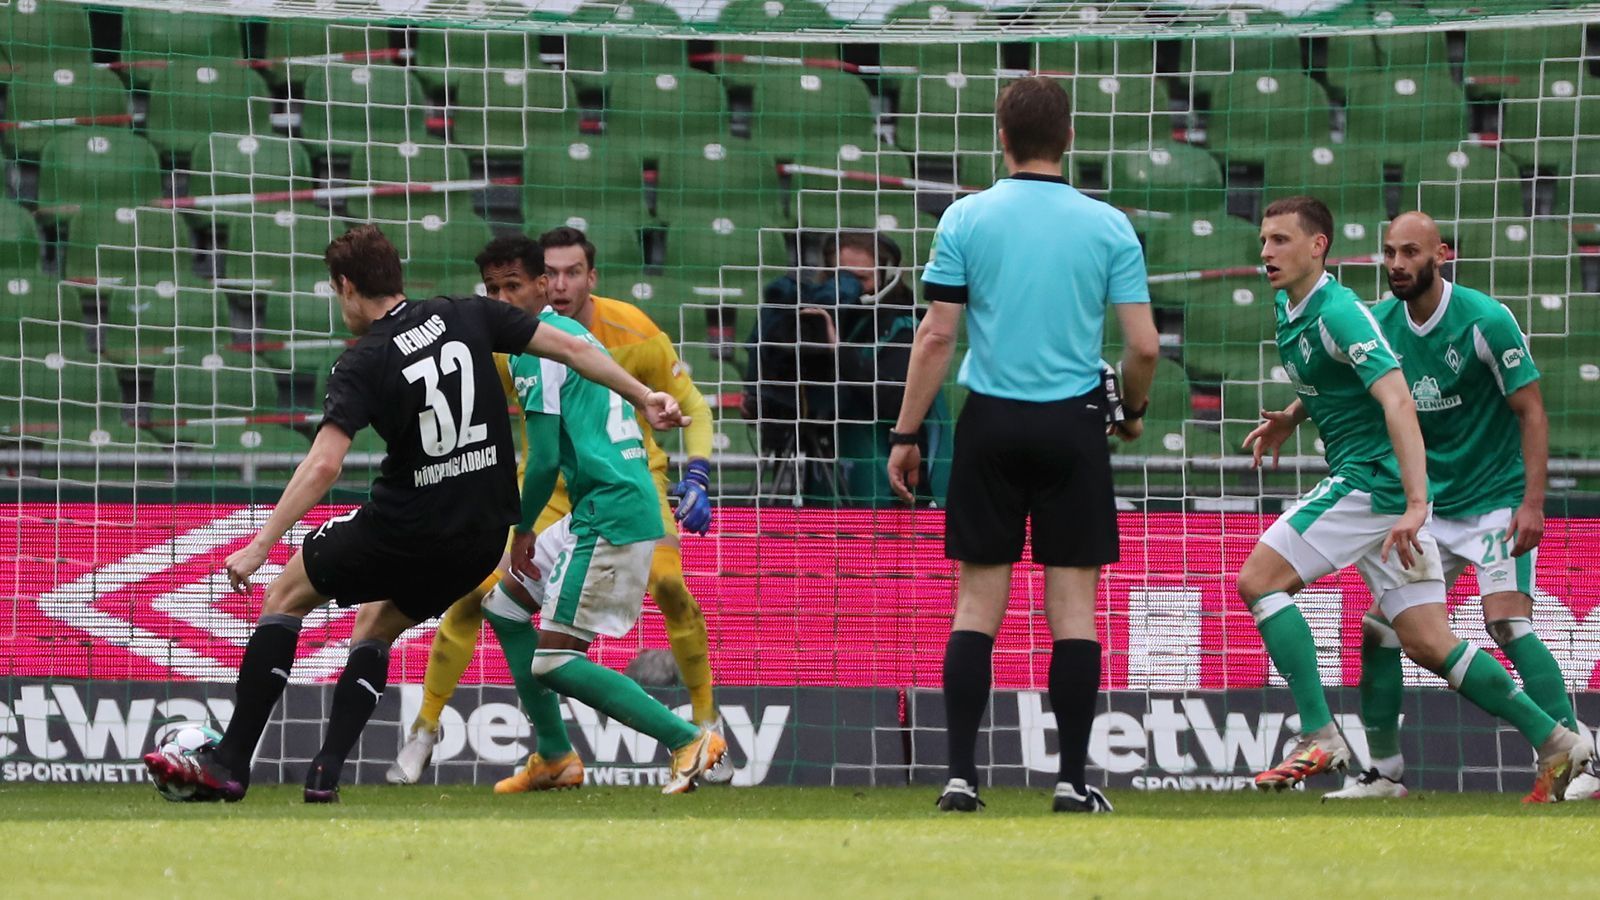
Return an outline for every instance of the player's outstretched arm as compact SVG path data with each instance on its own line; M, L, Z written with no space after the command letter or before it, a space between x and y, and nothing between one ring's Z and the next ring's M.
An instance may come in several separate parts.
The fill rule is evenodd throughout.
M907 371L904 397L894 431L904 434L914 434L919 430L947 374L956 343L963 306L958 303L933 301L916 332ZM921 454L917 444L898 444L891 448L888 464L888 476L895 493L908 502L914 502L914 490L918 483Z
M342 464L353 439L338 426L330 424L320 428L309 452L297 467L274 509L261 529L247 545L226 558L225 567L234 590L240 593L248 592L250 578L265 561L269 552L282 538L284 534L327 494L342 473Z
M1380 558L1386 560L1391 549L1398 552L1401 564L1408 569L1414 564L1415 554L1423 552L1417 536L1426 522L1428 510L1428 485L1426 467L1425 447L1412 396L1401 370L1395 368L1376 379L1369 388L1370 393L1382 406L1388 431L1399 467L1402 485L1406 499L1406 510L1390 531L1380 552Z
M532 568L532 546L533 528L554 492L559 471L560 420L558 415L529 412L526 417L525 431L528 452L521 493L521 518L514 530L516 534L511 551L511 567L527 581L541 580L543 575Z
M538 328L526 348L528 353L562 363L587 379L610 388L640 410L654 430L664 430L689 425L690 419L682 413L676 400L664 392L652 391L627 372L599 345L555 328Z
M1506 400L1519 421L1525 472L1524 498L1521 505L1514 513L1504 538L1514 542L1512 556L1520 557L1539 545L1544 531L1544 507L1547 476L1549 423L1538 382L1534 381L1516 390Z

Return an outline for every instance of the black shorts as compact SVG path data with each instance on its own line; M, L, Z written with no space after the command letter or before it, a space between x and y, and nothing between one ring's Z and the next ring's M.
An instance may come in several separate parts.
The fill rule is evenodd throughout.
M1046 403L1009 400L973 393L967 399L956 426L947 504L945 547L948 558L980 565L1021 562L1027 520L1032 517L1032 561L1046 566L1093 567L1118 561L1118 539L1114 491L1106 433L1103 393L1098 390L1087 395Z
M480 584L496 568L505 550L508 528L501 527L442 537L425 543L399 538L372 520L365 507L331 519L307 535L302 544L304 564L311 584L318 593L345 607L388 599L408 617L420 621L442 614L451 604Z

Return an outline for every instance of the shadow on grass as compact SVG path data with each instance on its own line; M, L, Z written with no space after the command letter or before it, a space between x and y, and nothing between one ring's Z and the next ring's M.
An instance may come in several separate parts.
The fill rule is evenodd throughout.
M641 820L700 819L754 821L858 820L877 821L1022 819L1051 816L1049 791L997 788L983 792L988 809L971 816L939 813L934 806L936 787L702 789L688 796L664 797L647 788L595 788L559 793L497 798L487 786L346 787L339 807L305 805L297 785L259 785L239 804L179 804L162 801L148 785L0 785L0 823L102 821L367 820ZM1570 802L1552 807L1525 807L1511 794L1419 794L1403 800L1337 804L1319 803L1319 791L1272 795L1248 793L1146 793L1112 791L1116 819L1164 820L1277 819L1316 818L1358 822L1365 820L1521 816L1590 816L1600 805ZM1083 816L1060 816L1061 821L1082 821Z

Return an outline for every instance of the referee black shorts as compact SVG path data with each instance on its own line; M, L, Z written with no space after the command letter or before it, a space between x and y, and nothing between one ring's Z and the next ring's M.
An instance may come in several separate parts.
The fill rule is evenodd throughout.
M373 520L366 506L333 518L308 534L302 543L303 561L311 584L318 593L344 607L389 599L402 613L419 622L441 614L458 599L479 585L497 566L504 552L509 529L504 526L447 536L436 536L426 544L400 539Z
M946 557L975 564L1007 564L1021 561L1027 520L1032 517L1032 561L1050 567L1093 567L1117 562L1119 553L1114 491L1105 426L1104 394L1098 390L1086 395L1053 402L1018 401L970 393L957 422L946 514Z

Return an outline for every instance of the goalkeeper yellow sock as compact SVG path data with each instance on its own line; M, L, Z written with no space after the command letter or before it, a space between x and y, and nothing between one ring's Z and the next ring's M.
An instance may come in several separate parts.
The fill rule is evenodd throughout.
M437 729L442 710L453 694L465 670L471 661L483 619L481 600L498 582L497 576L491 574L483 583L451 605L442 618L434 636L423 681L423 698L416 725L430 730Z
M707 629L701 608L687 587L683 577L681 556L678 549L663 543L655 549L650 577L651 594L664 617L668 640L678 666L682 680L690 695L694 721L703 724L714 722L718 715L713 695L711 666L709 662Z

